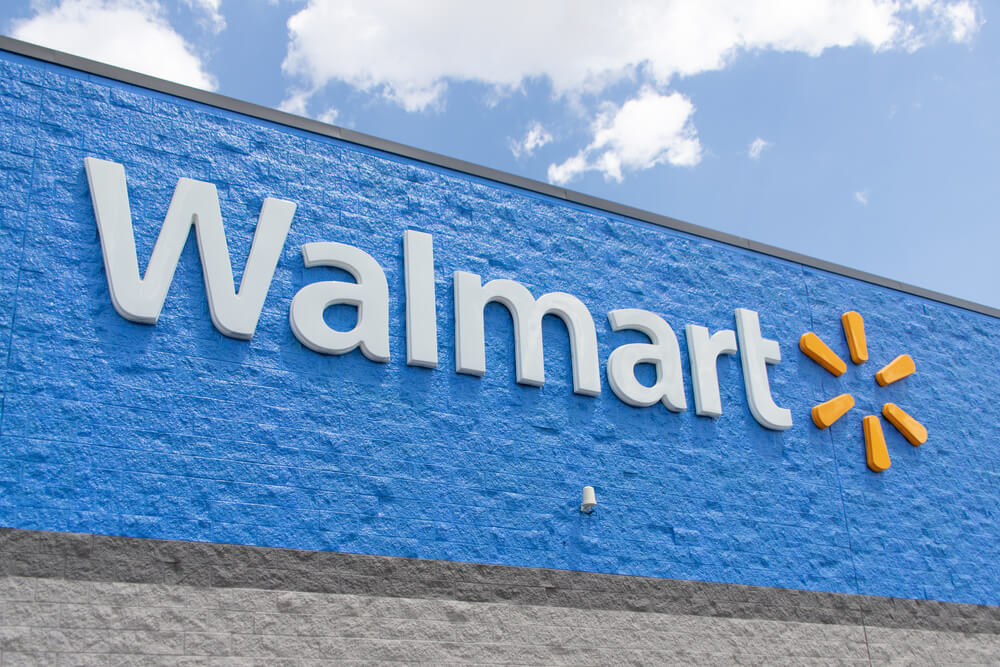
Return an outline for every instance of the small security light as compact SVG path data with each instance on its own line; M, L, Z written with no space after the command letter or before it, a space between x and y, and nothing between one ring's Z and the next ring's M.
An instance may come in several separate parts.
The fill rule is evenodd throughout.
M594 487L590 486L584 486L583 491L582 502L580 510L585 513L591 513L596 506L597 505Z

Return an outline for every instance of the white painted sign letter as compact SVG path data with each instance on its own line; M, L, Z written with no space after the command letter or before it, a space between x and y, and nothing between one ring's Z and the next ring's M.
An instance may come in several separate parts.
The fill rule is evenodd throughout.
M180 256L192 226L195 230L213 325L227 337L249 340L253 335L296 208L293 202L272 198L264 199L251 248L238 292L234 288L233 272L215 184L185 178L179 179L143 278L139 276L137 254L124 168L118 163L87 157L84 161L99 233L112 303L119 314L131 321L153 324L158 320Z
M737 350L735 333L731 330L721 330L710 336L708 328L698 325L687 325L685 330L690 361L693 390L697 416L721 417L722 409L718 378L717 360L720 354L735 354Z
M435 368L438 362L437 329L433 244L432 235L407 229L404 233L404 267L406 302L405 306L407 361L408 365Z
M607 363L607 373L610 386L617 397L627 404L638 407L649 407L661 401L670 411L679 412L687 408L680 365L680 352L675 333L668 323L658 316L648 311L636 309L613 310L607 315L613 331L629 329L639 331L649 337L651 344L633 343L622 345L612 352ZM636 379L634 371L636 365L644 363L653 364L656 369L656 382L649 388Z
M774 430L784 430L792 427L792 418L790 410L776 406L770 391L766 365L780 363L781 357L778 341L763 338L760 329L758 312L738 307L735 311L742 365L749 407L756 420L764 427Z
M546 293L536 300L527 288L517 282L505 279L493 280L482 286L480 275L460 271L454 273L456 332L456 372L481 376L485 374L485 348L483 308L490 302L502 303L510 312L514 325L516 356L516 382L541 387L545 382L542 340L542 317L548 314L557 315L566 325L570 335L574 393L596 397L601 391L596 333L592 317L586 306L577 297L561 292Z
M305 346L319 353L335 355L345 354L359 346L366 358L380 362L389 362L388 301L388 287L384 271L370 255L352 246L333 242L314 242L302 246L305 267L325 266L343 269L351 274L357 282L323 281L306 285L293 298L289 315L291 327L296 338ZM357 307L357 324L352 330L345 332L337 331L329 327L324 320L324 311L334 304L345 304Z

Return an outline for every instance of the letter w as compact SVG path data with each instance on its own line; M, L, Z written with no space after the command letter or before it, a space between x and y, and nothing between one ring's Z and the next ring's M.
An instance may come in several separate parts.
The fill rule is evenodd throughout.
M88 157L84 161L100 237L106 273L113 304L119 314L131 321L153 324L158 320L191 226L195 228L212 321L215 327L227 337L249 340L253 335L296 208L293 202L272 198L264 200L239 291L235 291L232 267L215 184L185 178L179 179L144 276L140 277L124 168L119 163Z

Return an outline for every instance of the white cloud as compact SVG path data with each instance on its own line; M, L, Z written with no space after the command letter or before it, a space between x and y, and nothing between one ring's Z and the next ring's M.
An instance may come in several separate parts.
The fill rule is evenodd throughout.
M978 29L982 23L975 6L970 2L958 2L944 7L945 17L951 28L951 37L954 42L967 42Z
M748 157L753 160L759 160L764 149L771 145L769 142L758 136L749 146L748 151Z
M309 91L292 91L279 105L279 109L286 112L300 116L314 118L324 123L334 124L339 116L339 110L332 106L317 114L309 112L308 107Z
M279 109L286 112L302 116L307 116L307 105L309 97L311 93L307 91L296 90L291 92L279 105Z
M868 206L868 190L865 191L858 191L854 193L854 198L857 202L863 206Z
M522 156L530 157L536 149L544 146L553 140L552 135L537 121L533 121L529 126L525 136L519 141L512 139L509 140L509 148L516 159Z
M900 43L911 51L921 47L931 39L945 37L959 43L970 41L984 21L981 17L976 0L955 0L948 2L937 0L908 0L902 4L901 11L903 15L919 15L924 26L924 30L917 30L915 26L908 26Z
M205 19L205 27L210 30L213 34L219 34L226 26L226 22L224 17L221 12L221 0L185 0L185 4L193 9L201 11L204 15Z
M306 0L306 5L288 20L289 44L283 67L293 91L286 103L304 113L312 97L332 82L343 82L357 89L393 102L411 112L442 106L450 82L472 82L489 88L488 104L522 89L527 81L549 83L556 98L575 110L582 110L592 119L593 139L585 149L549 170L550 181L565 182L585 171L598 170L616 181L628 169L643 169L658 164L696 164L702 151L689 113L683 114L685 97L668 93L680 78L724 68L741 54L764 51L797 52L817 57L829 48L860 46L876 51L899 49L912 51L933 40L970 41L981 24L977 0L651 0L578 0L572 3L511 0L502 4L449 0ZM624 85L634 98L610 113L599 97L613 85ZM648 124L654 105L663 114L671 104L670 125ZM637 138L640 131L652 131L656 139L645 142Z
M165 19L160 5L152 0L64 0L57 5L49 4L40 6L38 13L31 18L13 22L12 35L16 38L191 86L211 90L216 88L215 80L205 69L199 57Z
M619 108L609 104L593 123L591 143L574 156L560 164L551 164L547 172L550 182L564 184L587 171L600 171L608 180L623 181L625 171L646 169L659 164L667 163L677 166L693 166L700 162L702 148L691 119L694 107L690 100L677 92L664 96L651 87L644 87L636 98L628 100Z
M513 0L503 3L483 3L461 0L308 0L307 5L288 20L290 43L283 70L312 92L332 81L344 81L361 90L384 96L411 110L421 110L440 101L450 81L474 81L510 92L531 78L546 78L559 96L599 91L626 78L638 76L662 89L676 77L720 69L741 53L764 50L803 52L815 56L829 48L862 45L877 50L899 47L912 48L916 41L943 38L966 42L979 27L975 6L968 0L705 0L582 0L572 3Z

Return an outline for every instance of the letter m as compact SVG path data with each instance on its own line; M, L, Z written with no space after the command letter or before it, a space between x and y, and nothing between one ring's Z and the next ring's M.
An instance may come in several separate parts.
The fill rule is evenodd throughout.
M140 278L135 240L123 165L114 162L88 157L84 161L97 223L112 302L117 312L130 321L154 324L158 319L192 225L195 229L211 316L214 326L227 337L249 340L254 334L296 207L293 202L272 198L264 200L247 262L238 292L234 288L233 272L215 184L184 178L179 179L147 267L145 277Z
M525 286L515 281L503 279L493 280L482 286L480 275L456 270L454 277L456 328L456 372L481 376L485 374L485 351L484 306L490 302L499 302L510 311L514 326L516 382L534 386L543 386L545 379L542 340L542 318L549 314L559 317L566 324L570 337L574 393L597 397L601 391L597 341L593 319L587 307L576 297L562 292L546 293L536 300Z

